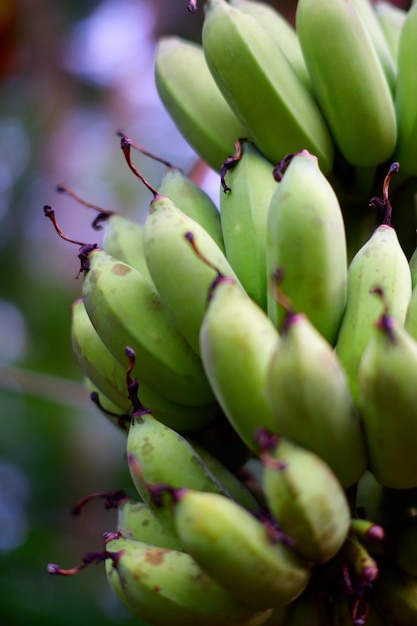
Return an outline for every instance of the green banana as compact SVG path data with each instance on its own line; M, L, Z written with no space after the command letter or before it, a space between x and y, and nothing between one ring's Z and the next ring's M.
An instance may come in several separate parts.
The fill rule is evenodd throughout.
M236 138L246 136L247 132L230 108L218 88L208 68L201 45L175 36L166 36L159 39L156 50L155 63L155 80L158 94L179 131L198 155L216 171L220 172L221 165L233 151Z
M392 155L395 147L397 132L395 110L390 88L370 35L352 0L299 0L296 11L296 30L318 102L339 150L347 162L355 166L372 167L384 162Z
M304 150L292 156L272 197L268 213L266 255L267 276L270 281L277 271L281 274L285 293L296 310L305 314L330 343L334 344L346 302L347 268L347 252L345 231L341 209L336 195L332 187L321 171L315 156ZM272 287L268 293L268 314L280 330L286 314L285 309L276 299Z
M360 479L367 467L367 456L360 417L354 405L343 369L333 349L303 314L288 312L281 334L281 340L270 361L265 389L266 395L273 418L275 431L317 454L329 465L345 489L350 487Z
M325 563L338 553L347 537L350 526L350 511L345 492L329 466L317 455L285 438L272 437L265 448L262 458L264 463L263 484L268 505L280 528L294 540L294 549L304 558L314 563Z
M175 431L161 424L149 414L144 413L140 415L134 415L128 434L126 447L128 466L134 484L141 498L148 506L163 526L175 533L170 497L158 488L162 485L169 485L176 488L188 487L204 491L212 491L232 497L226 488L212 472L188 440Z
M143 232L143 225L134 221L127 217L114 212L105 222L102 246L104 250L113 257L131 266L140 272L151 281L150 273L147 267L144 251Z
M357 251L348 268L348 290L346 307L339 330L336 348L337 354L345 370L354 400L358 402L358 371L360 359L372 333L373 325L385 308L382 300L370 292L378 287L384 292L384 298L390 306L390 314L400 323L404 323L412 291L411 276L409 266L395 230L391 225L391 207L388 197L389 180L399 164L394 163L385 179L384 192L385 218L361 248Z
M309 91L313 93L311 82L295 29L290 23L275 7L260 0L230 0L231 5L246 13L255 17L264 28L269 31L279 45L284 54L300 80Z
M88 315L82 299L78 297L71 305L71 338L72 348L79 366L82 371L105 396L111 400L121 411L127 413L130 409L131 405L126 384L126 368L116 359L103 342L97 333Z
M377 608L384 618L390 624L395 624L395 626L415 626L417 619L417 577L411 575L401 570L398 566L387 560L384 562L373 588L373 596Z
M406 174L412 176L417 176L417 106L415 100L415 95L417 87L417 79L415 69L415 63L417 56L417 41L415 35L417 24L417 6L413 5L407 13L400 35L398 53L398 72L396 84L395 101L398 129L398 138L394 157L400 162L402 171Z
M377 562L370 554L367 548L361 542L356 534L351 529L342 547L342 554L349 568L354 572L356 578L363 585L367 584L370 585L375 581L379 574L379 567Z
M388 313L384 312L375 324L372 335L360 361L358 376L359 396L359 407L362 415L369 456L369 467L378 482L384 486L396 489L405 489L417 487L417 440L412 434L416 429L417 401L415 395L415 389L417 382L417 341Z
M252 143L244 141L238 144L238 153L226 175L226 189L220 195L220 211L222 231L225 244L226 256L248 294L262 309L267 310L266 241L268 208L273 194L277 186L273 173L273 166L257 149Z
M209 195L179 168L169 167L165 172L158 188L158 193L169 198L179 209L189 217L200 224L204 229L212 238L223 252L225 250L219 211Z
M163 548L109 534L106 545L105 558L105 569L110 586L122 602L134 615L154 626L223 626L261 626L267 619L271 611L267 609L256 609L239 601L210 578L195 562L190 555L174 550Z
M181 489L174 492L175 525L179 536L185 549L208 575L226 590L243 602L258 607L279 607L290 603L303 592L311 576L311 571L303 560L282 542L273 542L262 522L239 505L219 494L201 492L188 489Z
M130 346L138 355L137 374L141 381L171 401L193 406L202 406L212 404L214 399L200 361L196 355L185 341L162 304L158 292L142 274L130 266L115 259L100 249L95 248L86 253L88 268L85 272L82 287L82 297L88 314L98 334L117 359L124 364L126 346Z
M279 341L279 334L265 312L230 278L219 275L212 286L207 307L200 330L200 351L206 374L218 401L229 421L248 447L256 453L260 450L255 437L256 430L261 427L273 430L274 426L271 413L264 392L268 364Z
M100 394L99 401L103 401L102 394L119 407L119 412L128 413L131 407L126 381L126 367L121 364L107 347L97 333L88 315L82 299L79 298L73 302L71 309L72 322L71 329L73 351L80 367L83 372L99 390ZM194 407L171 401L141 382L139 392L140 401L144 406L152 411L153 416L164 424L182 432L191 432L200 430L214 421L221 411L216 403L205 406Z
M253 17L222 0L207 0L204 6L205 14L202 32L202 43L208 66L226 100L247 129L249 137L272 164L280 161L287 155L305 148L317 155L322 171L329 175L333 162L333 148L332 139L316 102L300 80L273 36Z
M161 299L175 321L176 326L194 351L200 354L199 338L200 328L206 307L207 293L215 274L211 265L201 261L186 238L190 235L201 254L226 275L238 280L237 276L223 252L203 227L186 215L167 197L156 195L150 206L144 230L145 254L149 269Z
M398 59L398 55L399 41L403 25L407 15L407 11L399 6L393 4L387 0L378 0L374 5L376 14L389 47L395 62L397 63Z
M371 0L352 0L359 14L362 19L366 29L369 34L377 54L382 66L388 83L393 94L395 90L397 70L394 58L375 10L375 3Z
M142 542L163 548L167 548L182 551L182 547L177 537L169 532L163 525L161 525L151 510L144 502L136 501L132 498L126 497L119 502L117 506L117 530L124 538Z

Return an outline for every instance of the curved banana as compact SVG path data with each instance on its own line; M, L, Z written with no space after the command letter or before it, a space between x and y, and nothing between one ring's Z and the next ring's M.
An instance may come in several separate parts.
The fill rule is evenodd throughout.
M395 90L397 73L397 68L395 60L387 41L381 24L379 20L375 9L377 4L370 0L352 0L360 16L371 39L383 69L392 94L394 94Z
M345 492L331 469L318 455L295 444L287 438L277 438L277 443L272 438L271 447L266 448L262 458L264 463L263 480L265 495L270 509L280 528L294 540L294 549L304 558L315 563L325 563L338 553L346 539L350 528L350 511Z
M138 618L156 626L261 626L272 612L267 609L257 609L239 601L210 578L195 562L190 555L174 550L162 548L141 542L111 535L107 538L105 569L110 586L123 604Z
M200 328L206 307L208 289L215 276L214 266L226 275L238 279L235 272L222 250L203 227L180 210L168 197L157 194L151 203L145 223L144 234L145 253L148 267L161 299L174 320L177 327L196 354L200 353L199 338ZM210 264L201 260L187 239L191 234L193 241L199 252Z
M400 323L404 323L412 291L411 276L409 265L395 230L391 225L391 207L388 197L388 189L389 181L398 164L394 162L384 182L384 202L386 211L383 223L375 229L370 237L354 256L348 268L348 286L347 303L338 334L336 352L345 370L354 400L358 402L358 374L359 362L372 334L374 324L385 308L383 301L371 292L377 288L383 291L385 301L389 304L391 315Z
M417 24L417 7L414 3L408 11L400 35L398 53L398 72L396 84L395 101L398 129L398 138L395 153L396 160L400 162L402 172L410 176L417 176L417 106L415 100L415 95L417 87L417 79L415 69L415 62L417 58L417 41L415 35Z
M119 502L117 506L117 530L124 538L142 542L163 548L167 548L182 551L182 547L177 537L166 529L157 519L150 509L144 502L136 501L132 498L126 497Z
M309 91L313 93L311 82L295 29L283 15L274 6L259 0L230 0L231 5L246 13L255 17L264 28L269 31L279 45L300 80Z
M189 217L200 224L204 229L213 239L221 250L225 250L219 211L209 195L179 168L169 167L165 172L158 188L158 193L169 198L179 209Z
M102 394L119 407L119 412L129 413L131 406L126 380L126 366L122 365L104 343L96 331L88 315L81 298L74 301L71 308L72 323L71 328L72 346L79 365L83 372L100 391L100 403L103 399ZM153 416L164 424L183 432L191 432L200 430L212 423L221 411L216 403L205 406L194 407L171 401L156 391L151 387L141 382L139 389L139 395L141 403L152 412Z
M208 68L201 45L175 36L166 36L159 39L156 50L155 65L155 80L159 96L180 132L196 153L216 171L220 172L221 165L233 151L236 138L246 136L247 131L235 116L219 90Z
M281 333L281 340L270 361L266 383L266 394L274 422L275 431L320 456L331 468L345 489L357 482L366 470L367 458L362 422L353 402L343 369L333 349L314 327L305 315L289 312Z
M384 486L396 489L405 489L417 487L417 439L410 434L415 432L416 425L417 401L414 390L417 384L417 341L388 313L384 312L375 325L368 344L360 361L358 376L359 398L359 407L362 414L369 458L369 467L378 482Z
M166 528L175 533L171 501L171 497L159 487L166 485L176 488L186 487L204 491L212 491L232 497L226 488L212 472L188 440L172 429L161 424L148 413L134 416L128 433L126 449L128 465L132 480L142 500L146 503L157 518Z
M255 437L256 430L262 427L274 430L274 424L264 391L268 365L274 351L279 342L279 335L275 327L264 311L246 294L236 282L227 277L219 276L213 284L206 312L200 329L200 344L201 356L207 376L217 399L229 421L248 447L255 452L260 452Z
M87 264L82 286L82 297L88 314L98 334L109 349L121 363L125 362L125 347L130 346L138 356L138 362L136 368L138 378L161 394L174 402L194 406L203 406L213 403L213 395L199 359L186 342L163 306L158 293L153 285L141 273L130 266L112 257L99 248L95 247L84 254Z
M303 560L289 547L280 541L274 543L263 524L241 506L219 494L201 492L182 488L174 493L175 524L178 534L185 549L208 575L226 590L243 602L258 607L278 607L288 604L301 594L307 585L311 575L311 571Z
M332 187L321 171L315 156L304 150L292 156L271 200L268 216L266 256L267 276L270 281L277 271L282 275L282 284L285 294L290 300L295 310L305 313L321 333L330 343L334 344L346 302L347 276L347 249L344 223L338 199ZM270 288L268 294L268 314L280 330L286 314L285 309L275 297L274 289Z
M131 266L142 273L146 278L151 279L147 266L144 252L143 233L143 225L121 214L114 213L105 220L103 240L102 244L103 250L115 258Z
M247 129L249 136L264 155L273 163L281 161L285 155L299 151L305 148L317 155L322 170L327 174L331 172L333 161L333 148L332 139L316 102L300 80L272 35L253 17L222 0L207 0L204 6L205 12L202 34L203 47L208 66L223 95Z
M407 15L407 11L399 6L393 4L387 0L378 0L374 5L376 14L389 47L395 62L397 63L398 59L398 55L399 41L403 25Z
M384 561L383 566L373 588L373 596L378 610L388 622L400 626L415 626L417 619L417 577L409 574L403 571L397 566L389 561Z
M395 147L397 132L395 110L390 88L370 35L352 0L299 0L296 12L296 29L318 102L340 151L347 162L355 166L372 167L384 162L392 155Z
M273 166L257 149L252 143L243 140L238 147L238 155L233 161L233 166L228 169L225 176L226 188L220 194L220 209L221 223L227 258L248 294L262 309L266 310L267 306L266 244L267 230L267 218L270 201L277 185L273 175Z

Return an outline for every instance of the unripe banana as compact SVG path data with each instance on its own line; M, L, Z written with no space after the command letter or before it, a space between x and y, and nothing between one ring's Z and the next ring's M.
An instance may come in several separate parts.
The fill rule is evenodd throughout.
M352 0L359 14L362 19L366 29L369 34L377 54L382 66L388 83L392 93L394 93L395 89L397 69L395 61L376 13L375 8L375 3L371 0Z
M185 549L208 575L226 590L243 602L258 607L278 607L290 603L304 591L312 573L303 560L295 554L292 549L281 542L274 543L262 523L239 505L219 494L206 493L185 489L174 492L175 524L179 536Z
M277 186L273 173L273 165L263 157L252 143L244 141L239 146L239 155L231 168L227 171L225 179L227 188L220 195L220 208L221 222L227 257L243 286L249 295L262 309L266 310L267 306L266 245L268 208L273 194Z
M128 412L130 408L130 401L126 384L126 369L113 355L103 342L95 330L85 308L82 298L77 298L71 305L71 338L72 348L80 368L84 374L92 381L95 386L119 408L119 412Z
M336 347L337 354L345 370L354 400L358 402L358 374L359 362L372 334L374 324L383 311L384 307L383 301L371 292L377 287L383 291L385 300L390 308L390 313L399 323L404 324L412 289L410 269L396 232L391 225L391 207L387 196L388 181L397 164L393 164L385 180L384 189L386 215L382 224L376 228L366 243L356 253L348 268L348 289L346 309L340 327Z
M415 70L415 65L417 61L417 40L415 36L417 25L417 6L413 5L408 12L401 31L398 52L398 73L396 85L395 101L398 129L398 138L394 157L400 162L402 173L412 176L417 176L417 106L415 98L417 87L417 78Z
M279 45L300 80L309 91L313 93L311 82L295 29L289 22L275 7L260 0L230 0L231 5L256 18L263 27L270 32Z
M131 408L126 381L126 367L117 360L98 335L87 313L82 299L77 299L73 304L71 310L72 319L71 332L73 349L80 367L84 374L89 377L100 393L99 401L101 402L103 394L120 408L118 412L128 413ZM212 423L220 414L220 409L216 403L205 406L195 407L173 402L141 382L139 392L139 397L142 404L152 411L153 416L164 424L181 432L193 432L198 431Z
M169 167L165 172L158 188L158 193L169 198L180 210L196 222L198 222L213 239L224 253L224 246L222 230L219 211L209 195L179 168Z
M387 0L378 0L375 4L375 11L394 60L397 62L398 58L399 41L401 32L407 13L407 11L399 6L393 4Z
M295 72L273 36L261 26L255 18L230 5L224 0L208 0L205 5L205 15L202 33L203 47L208 66L223 95L244 125L259 150L273 163L279 162L287 155L305 148L317 155L322 170L327 174L332 170L333 150L332 140L318 106Z
M219 626L261 626L267 619L271 611L267 609L255 609L239 601L211 579L195 562L189 554L119 537L111 538L111 534L105 548L107 559L105 563L106 573L110 586L124 605L137 617L154 626Z
M134 221L129 218L113 212L106 220L104 228L103 244L103 249L113 257L131 266L142 273L146 278L151 279L147 266L144 252L143 233L143 225Z
M377 608L387 622L400 626L414 626L417 622L417 577L408 574L389 561L384 561L380 574L374 585L373 596L375 600Z
M359 406L363 419L369 457L369 467L376 478L382 485L395 489L405 489L417 487L417 439L413 435L417 428L417 400L415 392L417 384L417 341L390 315L384 312L374 327L372 335L360 361L358 377L359 389Z
M169 313L164 309L158 293L146 277L130 266L115 259L99 248L94 248L87 253L88 268L85 272L82 288L82 297L88 314L98 334L120 363L125 363L125 347L129 346L138 354L137 373L139 379L172 401L193 406L201 406L213 403L214 399L200 361L177 329Z
M177 537L171 533L160 523L147 505L143 502L136 501L131 498L127 497L121 500L117 507L117 530L124 538L142 542L163 548L167 548L182 551L182 547Z
M294 548L302 556L312 562L321 563L328 561L339 551L347 537L350 525L350 512L348 502L342 487L331 469L320 457L285 438L279 438L277 443L263 456L264 462L263 484L268 505L280 528L294 540Z
M240 287L236 282L226 277L219 276L213 285L205 315L200 329L200 342L201 356L208 379L219 403L230 422L247 446L255 452L260 451L255 439L255 434L258 428L263 427L273 431L274 425L264 391L268 364L279 341L278 332L266 314Z
M225 255L216 243L203 227L182 212L168 197L157 195L151 203L145 224L144 237L146 258L148 267L161 299L175 321L176 326L194 351L200 354L199 339L200 328L206 307L207 293L215 274L211 266L200 260L185 236L190 233L200 253L226 275L238 279Z
M278 270L282 275L284 290L296 311L305 313L320 332L330 343L334 344L346 301L347 267L346 237L341 209L334 190L319 168L316 157L304 150L292 157L272 198L269 209L267 231L267 276L269 281ZM285 309L274 297L273 288L268 292L268 314L280 330L285 316Z
M141 498L150 508L160 522L167 528L175 533L171 503L170 497L165 493L160 494L160 485L169 485L175 488L186 487L204 491L212 491L231 496L226 487L222 485L190 443L180 434L158 422L149 414L134 416L128 433L126 450L129 469L133 482Z
M281 341L271 359L266 380L266 395L274 421L275 431L319 455L331 468L338 478L344 488L350 487L360 479L367 467L367 458L361 420L352 399L343 369L333 349L314 327L305 315L288 312L281 334Z
M318 102L340 151L348 163L362 167L371 167L382 163L390 157L394 151L397 133L395 111L389 85L369 33L352 0L299 0L296 12L296 29Z
M208 68L201 45L175 36L165 36L158 40L155 61L155 78L157 90L162 101L184 138L202 159L210 165L215 171L220 172L221 165L233 151L234 144L237 138L246 136L247 131L238 120L219 90Z

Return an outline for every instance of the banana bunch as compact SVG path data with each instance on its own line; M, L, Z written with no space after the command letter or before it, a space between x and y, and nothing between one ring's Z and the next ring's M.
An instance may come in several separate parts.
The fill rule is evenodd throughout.
M368 0L298 0L295 29L267 4L253 0L206 0L200 45L172 36L159 40L154 72L160 95L177 126L202 160L219 173L217 207L188 174L168 163L157 187L145 179L132 162L131 149L138 146L121 132L121 150L128 167L152 195L143 224L81 201L99 213L92 225L103 230L102 244L75 241L62 232L50 205L43 209L60 236L79 247L81 290L71 309L71 344L88 391L99 410L126 434L126 463L134 494L106 501L106 508L117 508L116 528L104 534L103 551L85 554L80 565L67 570L50 563L49 573L68 576L101 561L113 593L144 624L168 626L408 626L417 624L417 260L415 194L417 187L417 111L415 82L417 3L406 13L382 1L375 6Z

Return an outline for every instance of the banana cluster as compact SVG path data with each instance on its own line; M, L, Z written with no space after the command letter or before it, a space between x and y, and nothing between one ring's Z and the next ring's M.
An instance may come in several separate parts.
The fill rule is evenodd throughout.
M182 170L168 165L157 189L143 178L131 161L132 140L123 135L121 145L127 164L153 194L143 226L119 214L102 212L97 221L105 229L102 246L81 244L82 293L72 306L71 344L92 397L103 414L126 432L126 460L136 494L117 499L118 527L104 536L104 551L87 554L78 568L47 567L52 574L72 574L92 562L104 561L109 584L122 603L141 620L154 626L416 626L417 614L417 253L409 253L401 235L415 225L415 211L406 202L417 175L416 37L417 4L406 13L383 1L374 7L368 0L298 0L295 30L271 6L252 0L206 0L201 46L172 36L159 40L154 70L160 96L182 134L203 160L220 173L219 208ZM44 213L56 223L54 212L47 206Z

